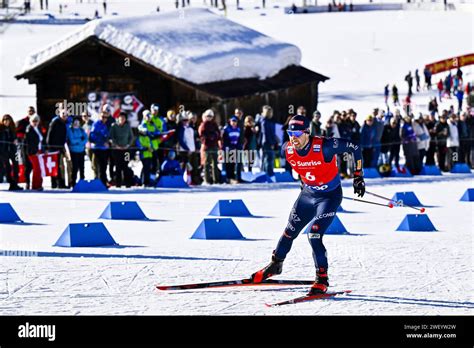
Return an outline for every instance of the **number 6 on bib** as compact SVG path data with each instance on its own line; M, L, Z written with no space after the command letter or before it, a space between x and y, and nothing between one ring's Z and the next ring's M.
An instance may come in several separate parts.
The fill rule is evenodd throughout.
M305 176L305 178L309 181L315 181L316 179L316 177L315 176L310 173L312 172L307 172Z

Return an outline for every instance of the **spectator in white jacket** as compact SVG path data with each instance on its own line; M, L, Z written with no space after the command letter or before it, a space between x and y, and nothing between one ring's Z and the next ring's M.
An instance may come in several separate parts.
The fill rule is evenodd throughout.
M448 155L448 170L452 169L453 165L459 160L458 155L458 151L460 143L459 139L459 135L457 119L457 114L451 113L450 117L447 123L449 128L449 135L447 139Z
M417 138L417 146L419 154L420 164L420 168L422 168L424 159L428 150L430 143L430 135L421 112L418 118L413 124L413 128Z
M182 163L183 168L188 175L189 180L189 184L197 185L201 183L200 180L199 163L200 155L196 148L197 133L190 123L190 118L193 116L191 111L183 111L179 116L179 122L177 130L178 140L178 146L180 162Z

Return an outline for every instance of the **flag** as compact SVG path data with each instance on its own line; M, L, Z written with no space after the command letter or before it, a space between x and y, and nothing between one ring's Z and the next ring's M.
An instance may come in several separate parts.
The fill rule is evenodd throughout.
M164 142L173 136L176 130L175 129L171 129L171 130L161 133L160 138L161 138L161 142Z
M56 152L52 152L45 154L30 155L29 158L32 164L33 168L33 172L41 173L41 177L51 176L52 177L56 177L58 174L59 163L58 158L59 153L57 150Z

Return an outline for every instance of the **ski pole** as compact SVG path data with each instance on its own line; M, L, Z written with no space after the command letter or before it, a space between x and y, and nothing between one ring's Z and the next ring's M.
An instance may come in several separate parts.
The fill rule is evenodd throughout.
M393 202L397 204L398 202L395 201L386 197L370 192L366 191L364 192L366 193L376 197L386 200L390 202ZM422 213L426 212L425 211L425 208L419 208L411 206L406 204L402 202L402 206L405 206L419 211Z
M343 196L344 199L352 200L355 201L370 204L386 207L393 208L394 205L391 203L390 203L387 205L380 203L369 201L364 200L360 199Z

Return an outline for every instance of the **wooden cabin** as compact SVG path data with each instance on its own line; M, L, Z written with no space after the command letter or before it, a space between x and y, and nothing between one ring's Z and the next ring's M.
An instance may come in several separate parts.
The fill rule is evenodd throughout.
M259 113L263 105L267 104L273 107L275 120L282 123L291 111L291 105L295 109L300 105L304 105L310 113L318 107L318 83L329 78L296 64L286 66L274 75L266 78L241 76L241 70L233 74L228 69L245 69L245 67L226 66L224 72L231 79L212 81L213 67L208 64L202 67L197 64L193 65L193 69L208 69L197 76L211 76L210 81L191 81L186 79L186 73L177 76L146 57L134 54L135 49L128 49L120 40L115 46L113 40L104 39L101 30L96 29L99 25L95 24L94 28L85 33L66 38L66 42L54 45L30 59L35 62L26 65L25 70L15 78L27 78L30 84L36 84L37 92L37 112L48 122L55 113L56 104L65 100L69 102L87 102L87 97L90 92L107 91L113 93L134 93L144 104L147 109L151 103L159 103L162 115L169 108L177 109L182 105L185 110L190 110L200 114L208 108L213 108L221 119L227 119L234 111L235 107L241 107L246 115ZM220 21L228 20L211 12L211 18L218 17ZM160 49L160 40L156 40L154 49ZM120 26L120 34L124 36L124 30ZM232 26L241 26L232 21ZM183 36L189 33L183 32ZM221 65L215 64L222 69Z

